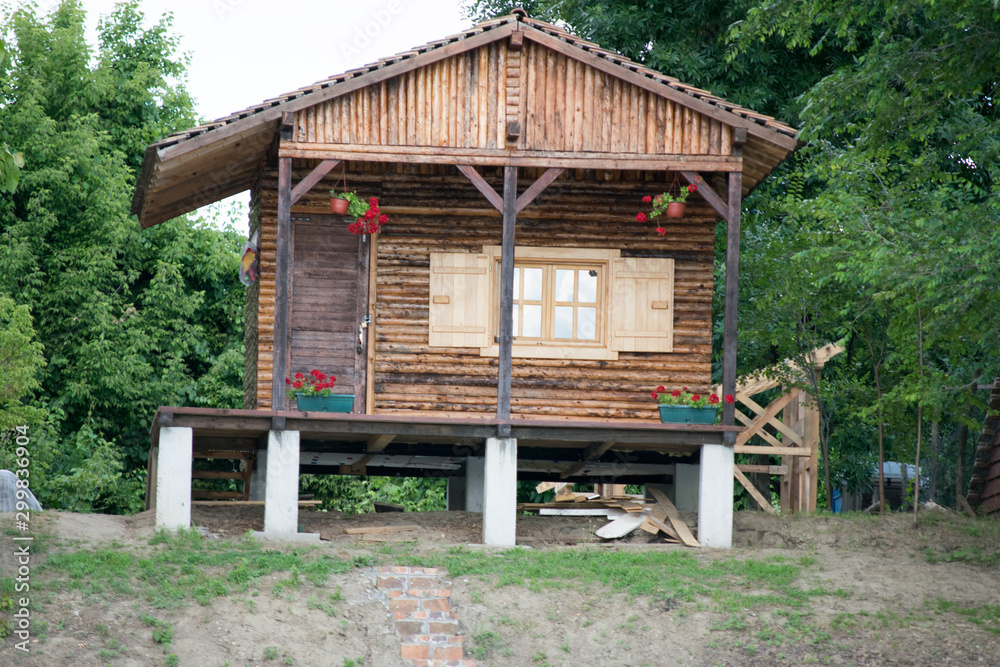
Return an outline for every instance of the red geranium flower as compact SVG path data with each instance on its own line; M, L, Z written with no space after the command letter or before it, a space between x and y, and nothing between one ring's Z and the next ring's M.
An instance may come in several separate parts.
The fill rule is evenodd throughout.
M382 225L386 224L387 220L388 219L386 214L382 214L378 216L378 221L380 225Z
M303 379L304 377L304 375L300 372L296 372L294 376L297 379Z
M724 400L726 403L733 404L735 401L734 396L730 394L728 394L724 396Z
M657 231L659 235L664 236L666 231L666 229L662 227L657 227Z
M653 399L657 399L658 397L658 395L656 391L653 391L651 392L651 396Z
M687 187L688 193L692 193L696 192L698 188L695 184L691 184Z
M647 219L646 214L641 212L637 214L636 219L639 222L645 222Z
M291 383L290 379L286 377L286 381L285 379L286 385Z
M303 382L301 381L297 381L292 384L293 388L298 389L302 388L303 384Z
M709 397L709 402L713 405L714 405L718 404L719 400L718 396L712 393Z
M700 395L696 394L692 394L691 399L693 401L697 401L701 399Z
M680 397L681 393L681 391L679 390L674 390L671 394L672 396L676 398Z
M647 203L653 202L652 201L652 197L648 195L642 198L642 202Z
M372 207L378 207L379 203L377 198L373 196L368 201L369 205Z
M661 393L666 391L663 385L656 387L656 391Z

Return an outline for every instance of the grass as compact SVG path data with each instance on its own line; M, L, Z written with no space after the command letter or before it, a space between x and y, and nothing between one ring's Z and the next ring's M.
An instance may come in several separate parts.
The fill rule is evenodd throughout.
M360 564L319 553L317 548L299 548L287 552L263 548L259 543L248 539L222 541L205 539L196 531L179 531L176 537L161 532L150 539L147 554L137 554L113 543L110 547L51 555L43 567L51 576L55 588L80 591L85 597L135 596L143 599L155 608L173 608L192 600L208 606L214 598L237 592L244 593L263 576L286 571L290 576L275 583L273 589L275 596L300 587L303 579L317 586L323 585L331 574L345 572Z

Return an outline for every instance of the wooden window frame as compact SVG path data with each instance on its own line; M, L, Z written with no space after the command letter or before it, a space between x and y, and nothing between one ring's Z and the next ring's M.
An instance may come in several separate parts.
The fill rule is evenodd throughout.
M515 339L512 348L512 358L526 358L598 360L618 360L618 352L612 349L610 324L611 278L611 261L620 257L620 249L593 249L519 246L515 248L515 264L520 267L539 266L551 273L551 279L542 293L543 335L542 339ZM597 294L595 332L595 341L559 339L544 336L551 329L554 312L554 275L557 268L589 269L598 271L600 278ZM501 246L485 246L482 251L489 259L491 282L490 295L492 316L489 338L494 343L480 349L483 357L499 357L499 346L497 340L499 325L499 266Z

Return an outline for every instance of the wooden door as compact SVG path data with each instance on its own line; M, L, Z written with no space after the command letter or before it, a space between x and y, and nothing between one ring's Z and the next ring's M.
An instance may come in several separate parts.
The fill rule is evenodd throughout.
M304 216L292 214L292 260L290 328L291 337L289 375L299 372L307 374L314 368L336 377L335 394L355 394L354 413L366 413L367 331L360 327L368 313L369 253L370 237L363 237L349 233L342 217L329 215L314 215Z

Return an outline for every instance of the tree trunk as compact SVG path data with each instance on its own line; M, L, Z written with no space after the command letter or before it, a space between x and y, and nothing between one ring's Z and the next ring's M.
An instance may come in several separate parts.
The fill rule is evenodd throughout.
M909 506L907 498L907 490L909 481L907 464L903 461L900 462L901 486L901 499L900 510L903 511L907 510Z
M929 490L928 496L931 501L937 502L938 496L939 468L939 449L940 445L939 438L939 412L936 408L934 419L932 423L930 446L931 450Z

